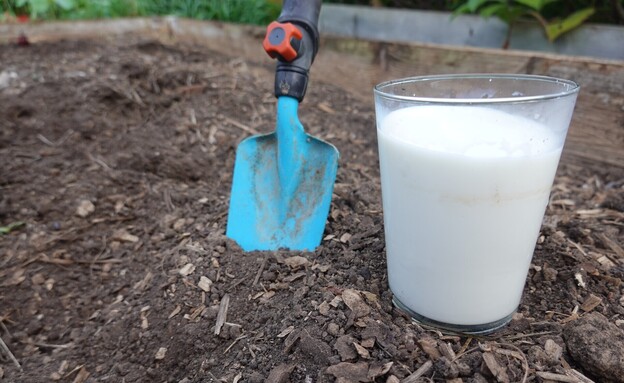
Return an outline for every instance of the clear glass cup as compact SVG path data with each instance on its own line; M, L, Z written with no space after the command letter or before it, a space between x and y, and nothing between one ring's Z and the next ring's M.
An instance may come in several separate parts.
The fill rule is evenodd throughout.
M542 76L495 74L470 74L417 77L385 82L374 87L389 284L394 296L394 303L420 322L451 331L476 334L489 333L507 324L518 307L579 89L578 85L571 81Z

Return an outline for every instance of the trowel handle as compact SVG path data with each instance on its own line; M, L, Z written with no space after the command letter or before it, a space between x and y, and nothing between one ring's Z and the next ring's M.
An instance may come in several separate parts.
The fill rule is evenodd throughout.
M318 50L319 35L317 26L321 5L321 0L284 0L281 14L276 22L271 23L267 28L267 33L263 43L263 47L271 57L278 59L275 76L275 97L289 96L301 101L304 97L307 86L309 70Z

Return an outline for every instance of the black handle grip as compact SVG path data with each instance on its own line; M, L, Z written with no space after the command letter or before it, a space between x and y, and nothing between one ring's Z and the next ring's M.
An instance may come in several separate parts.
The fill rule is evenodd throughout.
M319 35L318 28L318 21L321 5L321 0L284 0L282 10L280 15L278 21L282 23L291 23L299 27L303 35L298 50L297 58L290 62L279 60L276 68L275 79L275 97L286 96L294 97L301 102L305 95L308 81L309 71L318 50Z

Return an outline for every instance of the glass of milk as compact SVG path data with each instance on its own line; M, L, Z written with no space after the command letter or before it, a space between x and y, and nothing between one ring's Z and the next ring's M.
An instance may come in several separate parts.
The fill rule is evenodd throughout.
M519 304L529 267L579 89L578 85L571 81L542 76L495 74L472 74L417 77L385 82L375 86L375 100L389 284L396 305L420 322L451 331L476 334L492 332L508 323Z

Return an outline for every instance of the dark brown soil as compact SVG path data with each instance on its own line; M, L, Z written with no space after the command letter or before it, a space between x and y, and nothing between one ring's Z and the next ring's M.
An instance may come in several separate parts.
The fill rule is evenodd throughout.
M342 157L324 243L314 253L268 252L245 253L224 235L236 143L253 132L269 132L274 125L273 66L224 57L218 53L186 45L166 46L154 41L118 43L62 41L21 47L0 45L0 71L6 73L0 92L0 226L25 222L0 238L0 336L16 359L0 348L0 380L8 382L331 382L398 382L421 368L422 376L408 381L461 382L546 382L582 374L599 382L619 379L605 362L587 371L572 355L623 355L624 302L622 280L624 273L624 171L617 167L561 165L519 311L510 325L492 337L476 338L443 333L414 324L393 307L387 286L373 107L328 84L313 82L300 112L306 130L337 145ZM611 331L613 342L594 343L573 328L588 312L607 318L600 331ZM217 315L227 306L227 317L217 327ZM567 346L563 328L575 339Z

